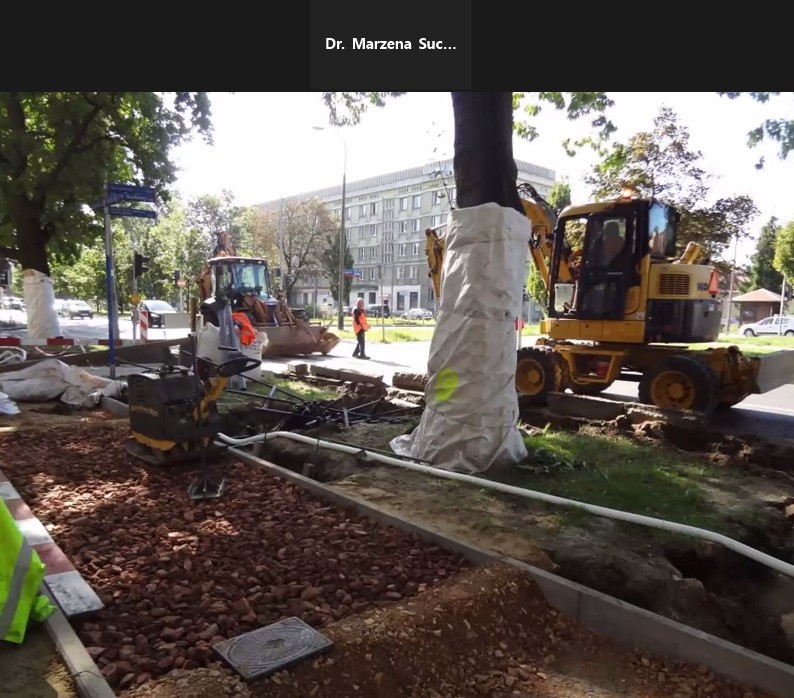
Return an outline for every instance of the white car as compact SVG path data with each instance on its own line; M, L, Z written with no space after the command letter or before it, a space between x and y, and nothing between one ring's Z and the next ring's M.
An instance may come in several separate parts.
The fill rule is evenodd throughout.
M769 335L777 336L778 334L790 337L794 336L794 317L782 316L782 328L781 325L781 316L771 316L759 322L745 325L741 325L738 332L746 337Z
M428 310L423 309L419 308L414 308L402 313L401 318L405 320L433 320L433 314Z

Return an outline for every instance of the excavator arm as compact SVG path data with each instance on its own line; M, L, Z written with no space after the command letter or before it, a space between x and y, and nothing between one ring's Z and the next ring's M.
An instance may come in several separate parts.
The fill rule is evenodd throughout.
M553 210L532 185L523 183L518 187L524 212L532 225L532 232L529 244L530 256L544 283L548 289L550 274L550 263L552 254L554 229L557 217ZM445 253L445 238L440 236L437 230L428 227L426 231L426 243L425 252L429 267L428 275L431 280L436 298L440 298L442 282L443 261ZM570 250L567 254L563 254L558 275L559 281L570 282L574 276L570 265Z

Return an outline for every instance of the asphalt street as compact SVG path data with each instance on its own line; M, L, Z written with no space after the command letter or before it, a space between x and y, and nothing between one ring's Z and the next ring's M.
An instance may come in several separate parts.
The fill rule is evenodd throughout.
M288 362L298 360L312 364L322 364L331 367L363 370L381 374L388 383L396 371L425 372L430 346L429 341L384 344L373 342L367 342L367 351L372 359L368 361L354 359L352 355L355 342L343 339L328 356L314 355L297 359L293 357L273 358L263 361L263 369L278 372L284 371ZM762 395L752 395L728 412L715 418L717 426L732 432L752 432L770 438L794 438L794 385L787 385ZM104 316L91 319L60 320L63 336L86 340L108 337L108 321ZM637 383L618 381L604 395L626 400L637 400ZM150 330L150 339L174 339L187 335L184 330L155 330ZM0 312L0 320L24 323L26 319L24 312L4 310ZM132 324L129 318L123 316L120 320L121 338L132 339ZM0 334L4 333L25 337L25 331L0 330Z

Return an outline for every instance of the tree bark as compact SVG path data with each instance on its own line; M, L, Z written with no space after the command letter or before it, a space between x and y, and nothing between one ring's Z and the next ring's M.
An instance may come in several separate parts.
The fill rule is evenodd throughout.
M16 260L23 269L32 269L49 276L50 272L47 256L47 245L48 235L41 223L43 212L31 203L24 194L19 194L9 198L10 217L16 231L17 249Z
M517 190L517 167L514 160L512 147L513 123L512 92L452 92L455 131L453 164L455 177L458 208L466 208L492 203L524 213Z

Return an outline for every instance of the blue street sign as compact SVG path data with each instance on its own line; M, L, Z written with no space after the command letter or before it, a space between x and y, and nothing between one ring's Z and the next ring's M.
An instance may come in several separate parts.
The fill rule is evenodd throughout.
M155 203L155 192L154 188L135 185L113 183L107 185L107 195L118 200Z
M350 278L362 278L363 274L360 269L345 269L344 272L345 277Z
M155 219L157 218L157 212L148 209L126 208L111 206L109 210L111 216L122 216Z

